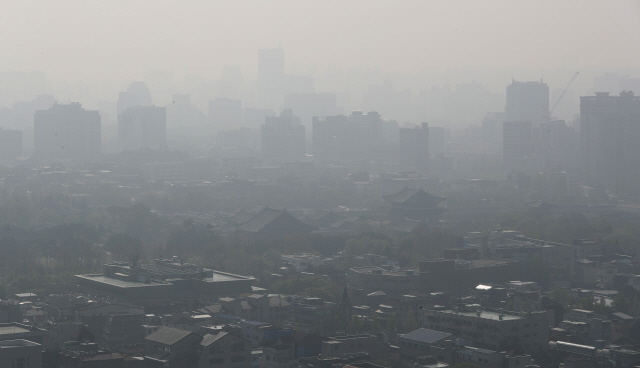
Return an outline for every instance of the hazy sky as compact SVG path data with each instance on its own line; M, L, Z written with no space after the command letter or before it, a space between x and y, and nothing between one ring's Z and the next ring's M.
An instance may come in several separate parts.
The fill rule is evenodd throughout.
M534 1L447 0L437 1L348 1L278 1L212 1L59 0L45 1L4 0L0 5L0 70L43 70L51 80L93 80L139 78L145 70L169 69L177 75L196 74L216 78L224 65L240 65L247 78L254 78L257 61L257 49L282 45L286 52L286 70L291 73L321 71L333 66L410 74L421 70L457 67L526 68L536 69L566 67L573 69L597 67L637 67L640 63L640 2L576 0Z

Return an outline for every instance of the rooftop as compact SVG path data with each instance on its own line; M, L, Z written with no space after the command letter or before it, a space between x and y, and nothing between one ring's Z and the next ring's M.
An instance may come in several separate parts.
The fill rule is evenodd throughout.
M15 339L17 340L12 340L0 341L0 349L9 348L19 347L32 346L40 346L40 344L30 341L22 339Z
M0 326L0 335L6 335L22 333L26 333L30 332L30 330L22 327L16 326Z
M408 333L401 336L401 338L420 342L428 344L434 343L448 337L452 334L423 328L420 328Z
M483 310L476 312L461 312L450 310L446 310L442 311L437 311L443 313L455 314L469 317L473 317L486 319L493 320L518 320L523 318L519 316L511 314L506 314L493 311ZM499 317L502 316L502 319Z

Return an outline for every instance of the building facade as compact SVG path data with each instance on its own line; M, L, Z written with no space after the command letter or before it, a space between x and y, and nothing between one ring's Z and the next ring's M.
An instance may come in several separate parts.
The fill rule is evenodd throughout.
M75 102L67 105L57 104L46 110L37 110L34 116L34 154L44 160L69 160L75 162L90 162L98 159L101 153L101 118L99 112L86 110L79 103Z

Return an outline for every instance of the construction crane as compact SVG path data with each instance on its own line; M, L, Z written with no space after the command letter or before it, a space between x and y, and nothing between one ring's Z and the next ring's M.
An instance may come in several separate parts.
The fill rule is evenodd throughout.
M577 76L578 76L579 72L576 72L569 81L566 86L549 111L547 118L547 122L551 120L551 116L554 111L562 99L573 82Z

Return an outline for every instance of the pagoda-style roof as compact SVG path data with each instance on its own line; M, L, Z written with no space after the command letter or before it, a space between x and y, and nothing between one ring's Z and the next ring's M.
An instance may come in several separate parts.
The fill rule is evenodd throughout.
M441 202L445 200L445 198L440 197L432 195L426 192L422 188L416 189L406 187L398 193L382 197L386 200L396 205L419 204L425 207L435 207Z
M239 212L232 216L228 218L229 222L236 225L240 225L245 223L250 220L257 215L256 214L256 213L249 212L244 210L240 210Z
M285 210L281 210L265 207L263 210L248 221L238 226L237 228L242 231L255 234L264 235L284 235L296 233L309 233L317 228L307 224L299 220L295 217Z

